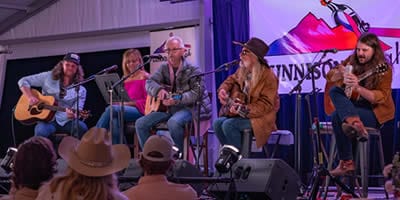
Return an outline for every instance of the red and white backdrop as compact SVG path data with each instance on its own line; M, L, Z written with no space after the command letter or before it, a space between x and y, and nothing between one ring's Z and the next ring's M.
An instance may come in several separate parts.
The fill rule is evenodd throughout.
M400 88L400 73L399 69L400 37L400 2L391 0L371 0L367 2L363 0L321 0L297 1L270 0L266 1L250 0L250 37L255 36L264 40L270 47L270 51L266 57L276 73L280 80L279 93L284 94L289 92L308 71L308 67L314 62L319 60L323 53L318 53L322 50L335 48L339 51L335 54L329 52L322 61L328 61L317 67L315 73L317 87L324 90L325 75L332 67L352 53L359 35L364 32L373 32L379 36L383 48L393 64L394 71L392 88ZM302 84L302 92L311 92L311 81L308 77Z

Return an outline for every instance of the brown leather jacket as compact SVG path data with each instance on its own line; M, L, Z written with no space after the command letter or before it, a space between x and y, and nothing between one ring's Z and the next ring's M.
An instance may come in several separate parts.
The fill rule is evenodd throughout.
M262 77L256 88L251 91L248 97L248 101L247 108L250 110L247 116L250 120L254 134L256 139L256 143L257 147L263 146L267 141L272 131L274 131L277 129L275 121L276 121L276 114L279 108L278 80L272 69L266 68L263 72ZM226 91L231 94L242 93L242 88L244 87L244 83L238 83L238 75L239 69L234 74L230 75L221 85L218 90L224 89ZM235 85L239 85L239 87L235 87Z
M370 102L372 105L374 113L379 123L382 124L394 118L395 109L393 100L392 95L392 90L391 86L392 82L392 69L393 68L389 67L387 72L380 76L380 81L375 90L371 90L374 94L375 98L373 102ZM327 77L328 82L336 81L341 77L340 73L337 68L334 68L328 72ZM324 92L329 92L328 90Z

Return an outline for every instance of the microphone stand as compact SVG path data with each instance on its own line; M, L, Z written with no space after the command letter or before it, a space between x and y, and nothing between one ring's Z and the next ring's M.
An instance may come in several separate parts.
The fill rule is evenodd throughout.
M195 80L199 87L198 88L198 94L199 94L196 101L197 111L197 119L198 119L196 124L197 128L197 131L195 136L196 138L196 145L195 160L196 164L195 166L199 169L200 169L199 162L199 158L200 154L199 149L200 151L200 117L201 105L202 97L203 93L201 91L201 87L200 80L201 82L201 77L206 76L206 75L218 72L225 70L229 70L228 69L230 65L228 64L223 64L214 70L198 74L190 76L189 79L189 81L193 79L195 79Z
M329 62L331 59L324 61L321 60L327 55L325 51L323 55L319 61L314 63L310 66L307 74L302 78L294 88L289 94L293 93L294 89L298 87L304 80L311 75L312 87L312 91L314 103L314 111L316 115L313 119L316 129L317 137L315 141L316 143L317 155L314 154L314 158L317 162L317 166L313 167L313 172L310 183L311 192L309 198L311 200L317 199L317 195L319 187L321 182L320 177L325 176L329 176L331 180L332 180L340 187L346 192L352 195L353 197L358 198L354 191L344 184L338 179L330 174L328 170L324 167L323 156L321 141L319 121L318 117L317 94L317 90L315 84L315 77L314 72L316 67L321 66L319 65ZM324 91L327 92L329 91Z
M152 58L150 58L144 63L139 65L131 72L125 76L120 79L120 80L116 82L109 88L108 92L110 93L109 97L110 107L110 114L109 129L111 133L113 129L113 122L112 124L113 114L113 89L118 86L119 86L119 94L122 94L124 91L124 86L120 84L123 82L132 75L143 68L146 64L150 63L150 62ZM124 135L124 99L122 95L120 95L120 103L119 122L120 124L119 129L120 133L119 138L119 143L123 145Z
M75 88L76 94L76 108L77 116L74 121L75 121L75 127L76 133L79 139L79 111L79 94L80 86L84 84L93 80L94 80L95 76L93 75L79 82L68 86L64 88L66 93L69 89Z
M299 82L289 93L290 96L293 92L296 92L296 96L295 121L295 147L296 152L295 155L295 168L298 174L301 174L301 136L300 138L301 130L301 110L300 108L302 96L301 95L302 88L301 85L302 81L300 82L299 80Z

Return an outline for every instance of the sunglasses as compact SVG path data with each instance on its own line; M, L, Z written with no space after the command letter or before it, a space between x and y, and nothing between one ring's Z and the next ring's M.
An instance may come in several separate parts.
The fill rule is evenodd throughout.
M250 54L251 52L249 50L245 49L241 51L240 54L244 56Z

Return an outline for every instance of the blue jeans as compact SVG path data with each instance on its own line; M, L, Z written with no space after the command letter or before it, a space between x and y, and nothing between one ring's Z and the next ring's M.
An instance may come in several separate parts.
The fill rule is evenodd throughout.
M113 122L112 129L112 138L113 144L118 144L120 140L119 141L120 135L120 125L119 114L121 111L121 106L117 105L113 105L112 110L113 108L112 119L112 124ZM124 106L124 122L132 122L139 118L139 117L143 116L136 107L130 106ZM109 130L110 124L110 106L108 106L101 116L96 125L96 127L104 128L108 130Z
M368 127L378 128L379 124L374 113L373 114L372 106L364 100L352 102L345 94L343 89L338 87L333 87L330 91L330 96L334 105L336 109L331 116L332 120L332 124L336 140L339 158L341 160L353 160L353 150L352 145L353 141L348 137L344 133L341 126L347 117L358 116L365 126Z
M182 109L172 114L165 112L153 112L137 119L135 124L136 130L140 145L143 149L144 144L150 136L150 132L152 128L156 125L161 122L167 121L167 125L171 136L175 144L182 152L183 148L183 144L184 130L186 124L192 121L192 112L188 109Z
M242 133L244 129L252 129L250 119L238 117L230 118L224 117L220 117L213 122L213 128L216 135L221 145L232 145L241 150Z
M88 129L86 124L82 121L79 121L79 132L77 133L76 134L75 127L76 120L72 120L68 122L63 126L60 126L55 120L51 122L38 122L36 125L34 130L35 136L39 136L48 137L52 134L56 132L66 132L71 134L69 135L76 137L80 139L83 135Z

